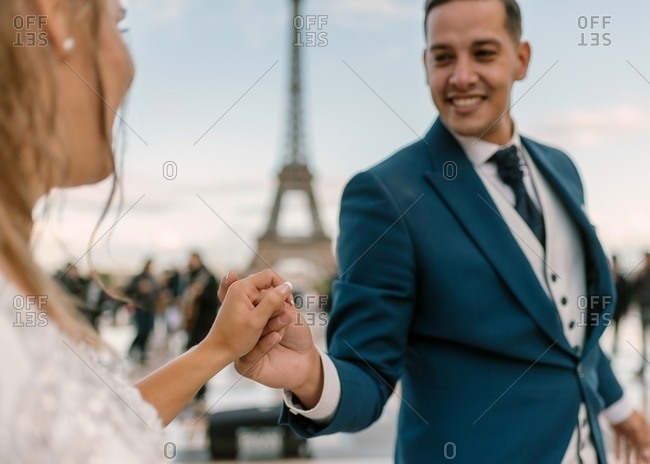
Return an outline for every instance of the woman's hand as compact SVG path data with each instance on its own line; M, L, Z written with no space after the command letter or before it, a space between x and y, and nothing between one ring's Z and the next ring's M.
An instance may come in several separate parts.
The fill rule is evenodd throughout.
M247 354L240 357L235 363L235 368L241 375L272 388L283 388L291 391L307 409L314 407L321 398L324 379L320 354L314 343L308 323L299 311L292 305L285 304L285 308L281 314L271 318L261 335L259 342ZM221 283L219 291L220 299L230 294L230 288L237 284L238 275L231 271ZM279 335L282 340L278 343Z
M223 304L208 335L201 343L140 381L136 386L140 390L142 397L156 408L164 424L168 424L196 394L200 387L225 367L254 349L259 344L260 337L265 343L278 344L292 319L286 316L287 311L292 310L291 286L272 271L265 271L236 282L226 278L230 284L224 291L218 291Z
M230 362L235 361L249 352L253 349L263 334L266 342L273 345L279 342L283 336L279 333L287 324L274 324L278 331L263 331L270 319L281 314L287 309L291 307L291 285L270 269L250 276L242 280L230 281L226 277L219 290L219 296L223 304L213 325L207 337L200 345L226 355Z

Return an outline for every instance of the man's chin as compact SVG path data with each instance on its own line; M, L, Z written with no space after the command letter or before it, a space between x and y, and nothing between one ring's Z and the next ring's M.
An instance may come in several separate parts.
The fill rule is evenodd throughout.
M485 133L482 131L474 128L470 129L461 128L455 129L452 128L457 134L462 136L469 137L474 137L479 138Z
M494 143L499 144L503 144L507 142L511 136L500 124L494 122L490 123L482 122L482 123L466 121L458 121L457 119L451 118L447 120L441 117L444 124L448 129L459 136L472 137Z
M487 131L490 127L484 127L484 125L474 124L469 124L465 121L446 120L443 118L443 122L447 128L456 134L461 136L470 137L481 138Z

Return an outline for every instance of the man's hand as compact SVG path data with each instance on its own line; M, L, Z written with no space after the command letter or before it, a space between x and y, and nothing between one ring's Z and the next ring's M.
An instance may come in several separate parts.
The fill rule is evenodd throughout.
M306 409L310 409L316 405L321 398L323 386L323 374L320 354L313 341L311 332L305 319L295 307L286 305L283 313L269 320L259 341L250 352L235 362L236 370L242 375L269 387L286 389L292 392ZM228 288L236 282L238 276L231 271L222 282L219 291L220 298L229 292ZM278 344L275 338L276 333L282 334L282 339Z
M616 458L620 460L623 452L625 457L623 461L626 464L650 464L650 428L646 420L639 411L633 411L630 417L621 423L612 426L615 432L615 450Z
M201 345L226 356L230 361L234 361L243 356L255 347L261 336L272 346L280 341L281 335L278 331L285 327L275 319L274 330L267 330L269 319L274 318L290 308L291 286L272 271L264 271L233 283L229 287L223 294L223 304L208 335Z

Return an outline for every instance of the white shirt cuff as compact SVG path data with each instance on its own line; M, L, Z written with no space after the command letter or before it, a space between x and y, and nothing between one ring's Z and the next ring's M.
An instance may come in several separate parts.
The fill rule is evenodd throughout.
M326 425L331 421L337 411L341 395L341 382L336 368L330 357L319 349L320 356L321 356L324 379L323 390L321 398L315 407L309 410L304 409L290 391L284 389L284 401L291 413L305 417L320 425Z
M624 393L623 397L602 411L602 414L607 420L611 425L616 425L624 421L629 418L633 411L634 407L628 396L627 397Z

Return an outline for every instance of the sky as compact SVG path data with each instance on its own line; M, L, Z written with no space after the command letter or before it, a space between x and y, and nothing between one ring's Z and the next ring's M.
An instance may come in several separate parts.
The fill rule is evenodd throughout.
M120 208L111 210L93 240L91 236L108 196L109 182L55 193L47 218L39 220L34 246L39 260L50 270L79 259L83 270L91 246L93 262L100 271L127 273L139 269L145 257L155 256L158 269L184 264L189 250L199 250L216 273L245 267L252 258L257 238L265 229L276 186L275 180L286 152L290 51L293 45L291 1L135 0L127 2L129 31L124 34L136 64L136 77L125 106L117 112L125 122L119 130L123 200ZM650 60L647 44L650 3L645 0L608 1L602 0L521 0L525 39L530 41L534 53L527 78L514 86L512 114L521 134L565 150L576 162L585 186L589 214L608 253L619 253L623 269L633 270L650 244ZM425 83L421 55L424 46L422 0L303 0L304 32L317 36L317 45L302 47L305 123L308 163L315 176L314 185L325 231L336 240L339 203L343 187L353 174L368 168L425 133L437 116ZM279 230L289 232L304 231L307 224L304 198L297 195L287 198ZM309 16L320 18L307 29Z

